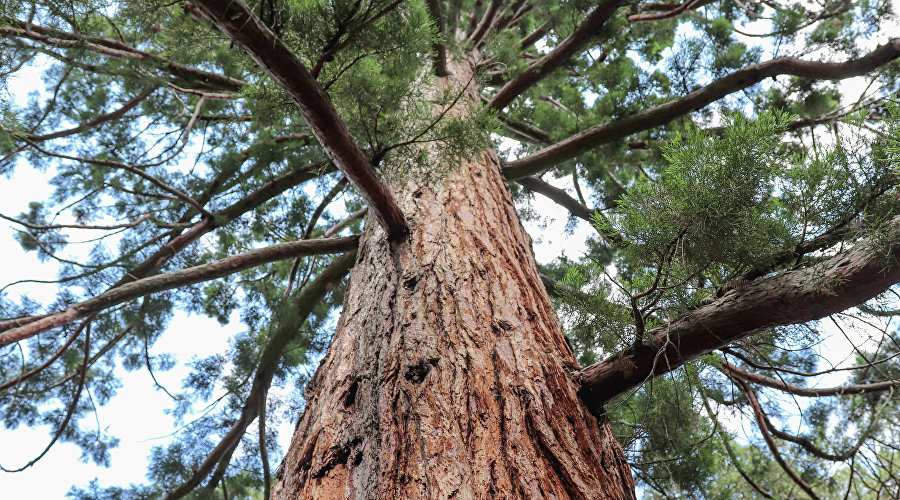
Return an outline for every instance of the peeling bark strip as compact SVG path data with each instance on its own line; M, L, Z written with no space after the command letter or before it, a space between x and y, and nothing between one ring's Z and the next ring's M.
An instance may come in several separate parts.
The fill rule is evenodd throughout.
M257 18L242 0L195 0L221 31L240 47L286 91L331 159L357 189L391 240L398 241L408 233L408 227L403 215L392 195L369 160L355 142L334 108L328 96L299 58L290 51L276 35Z
M281 479L272 492L276 499L409 499L538 498L581 499L634 498L630 469L606 422L599 422L579 400L569 374L578 367L564 340L536 268L529 240L520 222L494 152L487 151L458 167L435 186L407 185L395 191L412 224L409 241L391 246L380 231L368 231L361 240L357 264L352 272L341 317L329 351L307 388L307 405L281 469ZM450 85L458 85L471 75L469 68L454 67ZM476 104L477 95L465 97Z
M295 241L271 246L255 250L207 264L140 279L111 289L103 294L13 329L0 335L0 347L34 336L49 329L61 326L111 307L149 294L181 287L222 277L266 263L304 255L342 252L356 248L359 237L345 237Z
M812 321L864 302L879 294L900 281L900 217L892 219L889 235L878 241L867 239L860 242L853 249L807 269L792 271L757 281L739 289L732 289L717 301L689 312L671 323L654 329L649 344L641 351L630 348L585 369L580 376L582 384L579 394L589 407L598 409L612 399L639 385L649 378L669 372L702 355L766 328Z
M526 157L510 162L503 172L509 180L536 174L598 146L624 138L634 133L660 126L679 116L701 108L738 90L749 87L769 77L780 75L790 75L822 80L839 80L861 75L900 57L900 39L893 39L863 57L841 63L831 63L808 61L786 57L748 66L724 77L683 97L586 130Z

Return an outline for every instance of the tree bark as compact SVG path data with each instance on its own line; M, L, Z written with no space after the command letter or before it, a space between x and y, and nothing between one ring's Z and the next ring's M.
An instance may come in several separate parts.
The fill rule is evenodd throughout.
M457 168L435 186L405 185L393 190L412 229L408 240L390 244L384 230L372 224L361 240L356 267L352 272L342 314L331 347L306 391L307 405L279 473L272 497L281 499L382 498L635 498L629 466L605 419L598 421L580 401L571 378L578 365L562 334L535 265L530 240L520 222L495 152L491 149ZM468 81L457 64L453 76L459 83Z

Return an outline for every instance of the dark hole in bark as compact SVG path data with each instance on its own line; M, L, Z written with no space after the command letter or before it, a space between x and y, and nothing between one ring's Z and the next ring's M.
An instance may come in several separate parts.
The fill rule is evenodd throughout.
M345 408L349 408L353 406L358 389L359 381L354 379L353 381L345 394L343 401Z
M409 290L413 290L417 284L419 280L418 276L413 276L408 278L404 279L403 284L404 287Z
M412 365L408 366L404 375L405 379L414 383L421 383L430 371L432 367L424 360Z

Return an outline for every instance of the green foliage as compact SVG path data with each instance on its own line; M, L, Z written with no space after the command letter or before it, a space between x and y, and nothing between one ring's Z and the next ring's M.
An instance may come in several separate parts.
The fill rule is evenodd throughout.
M709 266L721 265L739 268L763 264L774 253L783 248L787 227L772 196L775 178L786 169L774 138L793 117L776 112L751 121L739 116L731 117L719 137L697 131L664 147L663 154L669 164L655 181L649 181L636 185L620 202L618 214L611 218L611 228L625 238L636 258L649 262L660 262L675 246L677 257L688 269L703 269Z

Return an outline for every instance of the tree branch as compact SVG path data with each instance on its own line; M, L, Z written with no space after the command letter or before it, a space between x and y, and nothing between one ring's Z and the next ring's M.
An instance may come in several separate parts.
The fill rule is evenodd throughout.
M669 19L676 17L683 13L700 7L712 3L717 0L690 0L680 4L654 3L646 10L653 10L662 11L653 14L647 13L634 14L627 17L629 21L634 22L655 21Z
M592 215L594 212L580 203L572 197L564 190L556 187L536 177L530 176L516 179L516 182L528 189L534 192L539 193L553 201L568 210L572 215L580 218L592 224Z
M29 338L49 329L61 326L111 307L145 295L222 277L263 264L301 255L312 255L345 251L353 249L358 245L358 236L339 238L328 238L288 242L250 251L215 262L145 278L113 288L102 294L22 326L10 330L0 335L0 347Z
M505 84L494 96L488 104L488 107L501 111L517 97L537 83L578 52L588 43L614 13L623 0L605 0L592 10L581 24L564 40L551 51L533 63L522 73Z
M426 0L431 16L441 40L435 40L432 45L434 52L434 72L436 76L441 77L447 76L449 73L447 69L447 57L445 41L446 33L445 22L441 6L441 0Z
M259 20L242 0L198 0L197 3L217 26L222 31L255 60L288 94L330 157L358 190L387 234L390 240L395 241L405 238L409 231L402 212L388 189L367 157L355 142L334 108L328 96L299 58L289 50L277 36Z
M582 385L578 393L589 408L597 412L610 400L641 384L645 380L668 372L706 353L767 328L812 321L862 303L881 293L900 280L900 217L890 220L888 233L877 240L864 239L851 249L811 267L761 279L738 289L731 289L715 302L687 312L679 318L648 333L647 345L642 349L628 348L582 371L578 377Z
M258 415L261 402L267 392L284 350L290 341L295 338L296 334L314 308L331 288L334 282L339 281L350 269L356 261L356 251L353 250L335 259L315 280L311 282L293 297L285 302L275 319L275 325L262 351L252 386L239 418L217 446L197 468L189 479L166 496L166 500L175 500L191 492L209 474L219 461L225 458L235 448L248 427Z
M878 382L821 388L810 388L782 381L760 374L749 372L723 360L721 364L723 370L743 380L799 396L810 397L837 396L848 394L860 394L872 392L878 392L900 387L900 379L887 380Z
M37 142L73 135L94 127L105 122L117 119L135 107L157 90L159 87L151 87L123 104L119 109L92 119L70 129L39 135L33 134L26 137L30 140Z
M469 38L475 48L479 47L487 35L501 4L501 0L491 0L481 20Z
M101 37L88 37L51 28L28 23L10 18L2 18L0 21L8 23L14 26L0 26L0 35L12 36L29 39L49 45L66 48L71 47L86 48L110 57L146 60L154 63L160 68L181 79L195 83L199 83L203 88L235 91L247 85L245 81L212 72L201 70L175 62L158 55L136 49L118 40Z
M212 218L205 218L182 233L172 237L166 244L128 272L117 282L111 288L142 278L160 269L173 256L204 235L228 223L276 196L293 187L316 177L330 172L333 168L329 161L321 161L300 168L296 168L271 180L256 190L240 199L227 208L213 214ZM0 332L24 325L49 316L49 314L0 321ZM190 211L181 220L186 221L190 219ZM204 199L210 198L212 194L209 190Z
M806 61L790 57L786 57L748 66L722 78L683 97L586 130L526 157L510 162L503 170L508 180L539 173L600 145L624 138L634 133L660 126L680 116L703 107L734 92L751 86L769 77L780 75L791 75L820 80L839 80L861 75L900 57L900 38L895 38L862 57L841 63Z
M744 384L739 383L749 402L753 410L760 431L775 460L790 478L796 484L814 500L819 498L808 484L802 480L790 466L786 462L779 451L777 446L769 431L766 418L753 390Z

